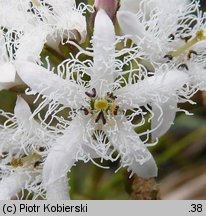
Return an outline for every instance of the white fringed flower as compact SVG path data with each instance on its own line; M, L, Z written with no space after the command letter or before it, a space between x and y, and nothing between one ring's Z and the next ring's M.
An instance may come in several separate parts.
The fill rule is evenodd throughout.
M18 96L14 112L14 114L8 113L1 111L1 117L5 118L5 122L3 126L1 126L0 133L0 162L0 200L6 200L10 199L15 196L19 198L25 194L18 194L19 192L23 192L25 188L29 195L33 192L33 200L40 196L44 197L44 191L42 185L42 163L47 151L54 139L54 137L51 132L47 131L33 119L30 118L32 114L29 107L24 100Z
M0 15L0 25L6 29L15 30L23 33L22 40L25 40L30 43L30 49L34 43L35 44L43 47L46 40L49 45L56 49L57 49L60 42L64 43L70 39L70 38L78 40L81 43L85 41L87 32L86 27L86 21L84 16L85 10L92 10L92 8L82 3L77 7L74 0L62 0L58 1L50 0L46 1L38 0L23 0L19 1L11 0L9 4L7 0L2 0L0 3L0 7L4 9Z
M184 39L191 35L193 36L196 28L191 28L191 23L195 24L200 26L204 19L201 15L202 15L199 10L199 5L197 1L190 2L187 0L180 1L182 0L168 1L166 2L162 0L151 0L147 1L142 0L132 2L137 6L129 7L129 3L123 1L123 5L120 9L117 14L117 18L121 29L124 34L128 35L132 39L134 43L141 47L145 52L145 58L149 60L151 64L158 63L163 63L167 61L165 57L171 51L173 51L184 45ZM134 8L139 10L134 12ZM197 16L193 15L197 12Z
M19 1L11 0L8 5L8 1L2 0L0 3L0 8L4 8L0 14L0 24L1 28L0 33L0 68L1 72L0 77L0 89L7 89L22 83L17 74L13 62L17 60L19 61L40 62L40 55L46 42L53 48L59 51L58 47L60 43L66 43L71 38L78 40L80 42L84 42L86 37L86 21L83 15L84 11L88 8L82 3L77 9L76 6L75 1L71 0L67 1L63 0L57 2L57 1L50 0L46 2L39 0L32 0L34 1L24 0ZM80 34L80 38L76 37Z
M182 1L178 0L172 1L153 0L147 1L142 0L138 1L128 1L122 0L122 5L117 14L118 21L122 32L132 39L135 44L144 51L142 64L143 64L155 72L166 66L172 71L180 72L184 72L188 74L187 96L185 95L188 101L191 96L198 90L205 90L206 81L204 73L205 69L205 61L204 52L206 43L205 22L205 16L199 9L199 2L195 1L190 2L186 0ZM164 134L169 128L175 117L177 109L177 102L182 102L171 98L168 102L156 104L158 106L162 108L162 118L164 121L161 126L153 134L154 138ZM159 119L158 111L153 107L154 116ZM181 80L181 74L179 78Z
M89 60L84 62L81 62L74 58L64 61L57 69L58 75L42 67L28 62L17 62L16 65L20 77L32 90L27 92L27 94L34 94L38 93L43 96L44 100L39 106L33 115L37 113L49 103L49 109L45 119L49 115L63 123L65 127L63 134L54 144L44 164L43 175L43 181L47 191L47 199L53 199L65 186L65 178L67 173L78 159L86 162L95 158L99 158L114 161L121 157L121 166L127 166L129 170L144 178L148 178L157 175L157 168L154 160L147 148L147 140L142 141L140 136L133 130L137 127L139 127L145 123L145 114L149 112L153 115L151 110L148 105L168 102L171 96L176 101L178 97L177 94L182 94L183 85L188 82L188 75L182 71L159 71L153 76L149 77L145 75L143 67L139 64L137 74L132 68L124 73L123 66L130 65L128 59L121 60L114 58L124 54L124 50L115 53L115 46L116 42L114 28L110 19L104 11L100 9L96 15L94 31L94 35L92 40L93 48L93 53L85 52L93 56L93 62ZM56 114L63 108L59 104L71 109L68 119L64 120ZM134 124L135 117L139 120L138 123ZM147 112L143 111L142 106L146 107ZM133 50L127 48L126 52ZM85 77L89 77L86 82ZM145 134L149 135L149 130ZM117 150L118 154L114 155ZM157 107L162 111L161 107Z

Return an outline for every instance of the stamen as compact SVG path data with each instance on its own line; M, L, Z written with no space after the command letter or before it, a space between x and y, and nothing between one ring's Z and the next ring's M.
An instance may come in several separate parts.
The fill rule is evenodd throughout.
M87 115L89 114L89 110L87 108L83 107L79 109L82 111L84 111L84 114Z
M119 106L115 104L113 104L112 109L112 111L113 115L117 115L119 108Z
M96 89L94 87L92 90L92 93L86 92L85 93L88 97L92 98L96 97Z
M39 151L42 152L45 150L45 147L39 147Z
M184 37L181 36L180 38L185 41L186 44L192 37L190 34L190 36Z
M174 34L170 34L168 37L170 41L174 40L175 39L175 35Z
M2 152L0 155L0 159L4 159L8 156L8 152Z
M34 168L38 167L41 163L42 165L42 161L36 161L34 164Z
M108 97L114 100L117 99L117 95L116 97L113 93L108 92L107 95Z
M98 122L103 114L103 111L99 112L95 121L95 123L99 123Z
M188 66L186 64L182 64L178 66L178 69L183 69L183 68L187 70L189 70Z
M105 126L106 122L106 119L105 119L103 111L100 111L97 116L96 121L95 119L95 123L98 123L101 118L102 120L102 122Z
M102 122L104 126L106 123L106 119L104 115L104 112L102 116Z
M89 97L93 99L90 100L90 108L88 109L83 106L79 109L83 111L84 111L85 115L88 115L90 112L92 115L96 115L95 122L96 123L97 123L101 120L103 124L106 124L107 122L107 116L105 115L111 115L116 116L118 112L119 108L119 106L115 103L115 99L118 97L111 92L107 92L107 95L103 98L98 98L96 95L96 91L93 87L92 92L93 93L87 92L84 93ZM94 99L92 98L97 97Z
M163 57L166 58L169 60L168 62L170 62L172 59L173 61L173 56L172 55L168 55L168 54Z
M192 50L190 50L187 55L187 58L190 59L191 59L192 55L198 55L196 51Z
M47 3L45 3L45 6L51 11L53 11L54 10L52 5L51 5Z
M178 49L179 50L169 52L169 55L173 57L177 57L181 55L183 53L187 51L188 49L196 44L201 41L206 40L206 36L204 34L204 30L199 30L196 34L195 38L194 38L186 43L186 44Z

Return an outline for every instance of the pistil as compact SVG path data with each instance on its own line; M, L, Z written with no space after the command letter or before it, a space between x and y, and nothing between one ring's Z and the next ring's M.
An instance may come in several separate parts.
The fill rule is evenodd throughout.
M41 2L40 4L39 0L32 0L32 3L36 6L38 7L41 6Z
M11 164L14 168L26 166L32 165L34 162L34 164L39 160L41 159L41 156L35 153L32 154L21 158L16 158L12 159Z
M204 30L199 30L196 34L195 38L194 38L190 40L184 45L175 51L172 51L168 53L168 56L172 56L173 58L175 57L179 57L181 54L185 52L190 48L196 44L201 41L206 40L206 36L204 34Z
M99 111L102 110L107 110L109 106L109 104L107 100L105 99L97 99L96 101L95 99L94 106L95 110Z

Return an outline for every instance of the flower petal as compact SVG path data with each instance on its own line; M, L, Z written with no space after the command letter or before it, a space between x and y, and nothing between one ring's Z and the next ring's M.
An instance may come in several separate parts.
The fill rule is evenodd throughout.
M35 62L39 60L40 58L40 54L43 48L48 32L46 29L35 27L37 28L33 28L29 33L26 33L22 36L21 37L19 41L18 49L16 53L16 60L19 61L28 61Z
M189 70L188 72L190 76L190 85L195 87L196 88L200 89L202 91L206 91L206 69L204 68L204 64L202 65L200 65L196 63L192 62L190 66L189 64Z
M3 32L4 31L0 30L0 54L1 58L0 56L0 62L3 61L8 61L9 60L8 55L6 50L6 46L5 41L6 43Z
M84 87L76 84L77 83L72 82L69 80L65 80L59 76L48 70L44 68L33 63L32 63L22 61L16 62L15 63L17 70L17 72L22 80L34 91L42 94L50 100L58 101L60 103L66 106L72 107L75 108L79 108L82 104L82 96L83 98L82 92L85 92Z
M31 26L28 21L29 21L28 18L32 19L31 15L29 18L28 13L26 10L26 6L28 10L28 2L24 1L19 1L11 0L9 5L7 0L1 0L0 3L0 8L4 8L1 12L0 14L1 26L3 26L8 29L22 30L27 29Z
M20 190L24 188L26 184L29 180L29 176L25 174L27 173L22 172L19 172L12 174L9 176L2 179L0 183L0 200L7 200L11 199L12 196L17 194Z
M137 44L139 43L139 39L137 38L144 38L147 34L147 32L145 30L144 24L142 24L136 15L137 14L132 13L128 11L118 11L117 14L118 23L119 23L121 30L125 35L130 35L132 40Z
M137 107L145 105L151 102L156 100L157 101L162 98L162 100L165 100L165 97L169 98L172 94L176 94L176 91L181 89L182 88L184 84L188 83L189 79L188 75L185 72L177 70L172 70L167 72L157 73L154 76L145 78L145 79L138 82L136 84L128 85L116 91L115 94L118 98L117 99L118 104L129 108L134 107L138 108Z
M12 63L1 63L0 61L0 83L7 83L14 82L16 77L16 72L15 68Z
M63 177L59 179L58 180L51 184L47 187L47 192L46 194L47 200L66 200L70 199L69 194L69 190L68 181L67 177Z
M137 13L140 7L140 4L141 0L134 0L136 1L132 0L121 0L121 5L120 10L131 11L129 12Z
M58 139L48 155L45 162L43 169L43 181L46 188L60 179L66 176L68 171L69 171L76 161L76 153L77 155L79 145L82 144L83 140L82 141L83 131L81 130L82 126L80 121L76 119L74 120L73 120L71 124L66 130L63 136Z
M32 114L29 106L26 102L22 97L18 96L17 98L16 105L14 111L14 113L16 117L18 122L27 121L28 121L30 117Z
M116 75L115 72L115 67L114 63L115 61L114 57L115 51L115 35L114 28L113 24L111 20L104 10L100 9L97 13L95 20L94 31L94 35L92 40L93 44L94 56L94 63L91 76L91 87L92 85L96 89L99 96L99 97L104 96L105 93L109 91L111 83L113 82Z
M52 13L48 14L47 19L50 25L54 27L54 32L53 39L57 36L56 41L62 41L65 39L74 39L81 43L85 42L87 33L86 21L85 16L82 15L83 11L78 8L76 8L76 4L74 0L70 0L58 1L50 0L46 2L51 5L53 9L54 15ZM54 44L54 40L53 43L53 47L55 47Z
M121 163L123 167L128 165L128 171L132 171L132 173L136 173L139 176L143 178L148 178L152 177L157 176L157 167L155 162L151 154L147 149L144 144L140 139L133 129L132 125L130 125L130 123L125 120L119 120L118 127L118 133L110 135L110 138L121 157Z
M152 133L152 138L154 141L157 137L158 138L167 132L173 123L176 115L177 107L177 102L175 98L171 98L167 101L163 103L152 103L152 109L154 116L152 119L151 124L151 128L152 130L155 129Z

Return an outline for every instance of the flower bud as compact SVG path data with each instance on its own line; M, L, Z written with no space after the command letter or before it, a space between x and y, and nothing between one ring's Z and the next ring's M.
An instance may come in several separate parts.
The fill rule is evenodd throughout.
M105 10L109 17L113 20L115 16L116 12L118 9L118 5L119 5L117 0L95 0L94 7L95 5L96 10L103 9Z

